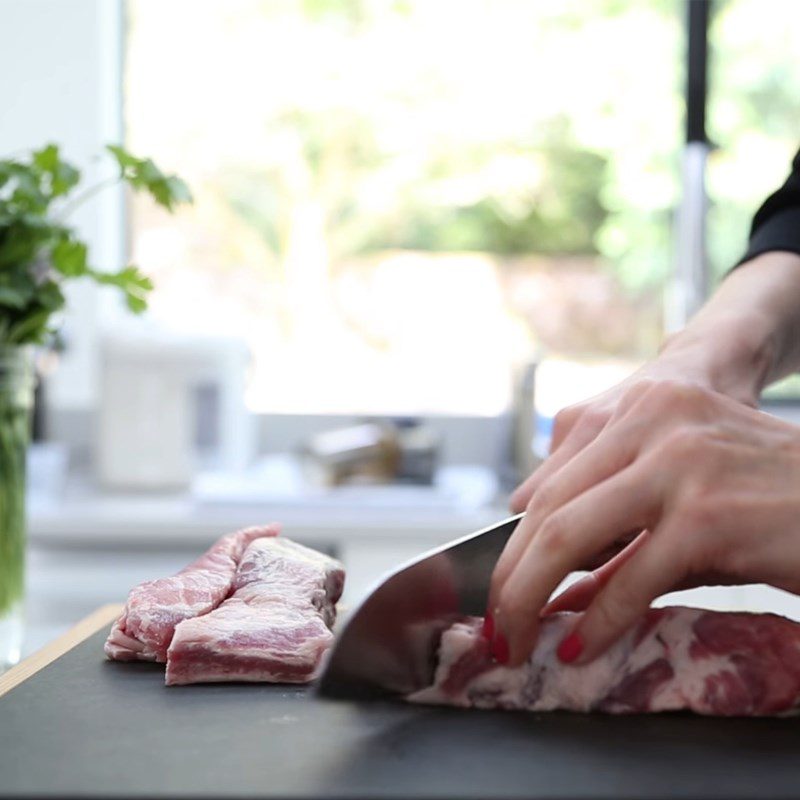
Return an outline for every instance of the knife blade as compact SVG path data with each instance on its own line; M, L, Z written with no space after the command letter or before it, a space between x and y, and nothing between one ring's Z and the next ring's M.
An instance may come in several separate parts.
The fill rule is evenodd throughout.
M317 692L323 696L342 699L364 699L395 694L406 694L428 686L433 682L436 651L441 633L462 615L484 615L492 572L502 550L523 515L518 514L432 550L401 566L384 577L351 614L337 636L317 685Z

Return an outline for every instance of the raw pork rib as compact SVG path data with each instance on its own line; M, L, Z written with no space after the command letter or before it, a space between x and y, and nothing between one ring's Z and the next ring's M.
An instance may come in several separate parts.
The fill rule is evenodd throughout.
M481 633L482 619L472 617L455 624L442 635L434 685L408 696L412 702L474 707L546 711L559 709L582 712L595 711L615 714L689 710L699 714L731 716L787 715L795 712L800 704L800 625L778 615L707 611L683 607L651 609L639 624L601 657L584 666L563 666L554 652L574 623L574 614L565 612L544 619L539 640L530 660L519 668L504 668L493 663Z
M176 625L184 620L206 614L220 604L230 592L238 564L246 548L255 540L278 535L280 528L275 523L265 526L248 528L222 537L202 556L174 576L145 582L132 589L122 614L114 624L104 647L107 657L113 660L138 660L164 662Z
M304 683L311 680L333 638L330 628L335 620L335 605L343 590L344 572L342 565L336 560L283 538L255 540L246 550L234 581L234 593L215 610L204 616L184 621L178 625L167 655L166 683L170 685L194 683L231 681Z

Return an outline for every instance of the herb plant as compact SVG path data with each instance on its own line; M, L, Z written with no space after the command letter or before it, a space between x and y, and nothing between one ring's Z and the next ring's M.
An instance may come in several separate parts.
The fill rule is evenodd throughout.
M111 183L123 182L136 191L145 191L161 206L171 212L178 204L191 201L190 190L178 176L164 174L151 159L137 158L119 146L110 145L105 149L115 162L119 172L112 178L75 194L81 178L79 170L62 158L57 144L50 144L24 158L0 160L0 346L41 343L52 329L53 316L64 307L63 283L76 279L90 279L97 283L118 287L124 294L127 305L135 313L143 311L153 283L132 264L117 271L101 271L90 265L88 247L68 222L70 212Z
M116 162L117 174L109 180L78 192L80 171L62 159L58 146L50 144L24 158L0 160L0 672L18 656L19 642L12 641L21 627L15 623L23 594L25 526L25 454L28 446L33 379L27 345L43 343L53 331L56 314L65 306L64 283L78 279L87 279L122 290L128 307L134 312L144 311L152 282L132 264L117 271L101 271L91 265L87 246L67 220L71 211L111 183L123 182L134 190L147 192L156 202L171 212L178 204L192 201L189 189L179 177L165 174L149 159L137 158L119 146L108 146L105 151Z

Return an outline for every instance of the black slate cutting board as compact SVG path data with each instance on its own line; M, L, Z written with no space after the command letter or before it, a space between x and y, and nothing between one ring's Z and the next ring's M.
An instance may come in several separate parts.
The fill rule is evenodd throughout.
M494 798L710 798L791 798L800 796L800 720L725 720L673 715L616 718L590 715L502 713L414 707L385 702L359 706L319 700L308 689L261 685L218 685L166 688L161 668L153 665L107 663L102 658L103 633L99 632L0 699L0 796L314 798L409 798Z

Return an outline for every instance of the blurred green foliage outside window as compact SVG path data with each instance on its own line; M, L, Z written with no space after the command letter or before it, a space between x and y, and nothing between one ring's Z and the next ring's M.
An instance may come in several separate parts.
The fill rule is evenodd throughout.
M181 329L232 332L247 338L257 355L253 406L272 409L496 412L507 403L509 371L537 348L572 358L644 358L653 352L661 336L660 295L672 269L672 217L678 201L683 122L683 3L672 0L535 3L528 0L193 0L129 0L126 114L129 143L181 174L197 189L197 206L169 232L142 201L134 208L133 243L139 260L155 277L154 314ZM778 0L718 1L711 31L712 65L708 131L718 148L709 161L709 254L719 275L742 253L750 217L761 199L782 181L800 137L800 71L791 34L800 28L800 4ZM407 323L421 328L416 339L404 331L392 303L409 305ZM363 375L384 375L385 392L365 385ZM322 377L331 386L328 395L308 397ZM291 372L297 362L308 367L308 384ZM470 338L476 320L485 327L483 340ZM169 43L176 28L182 31L180 53ZM424 345L439 335L441 348Z

